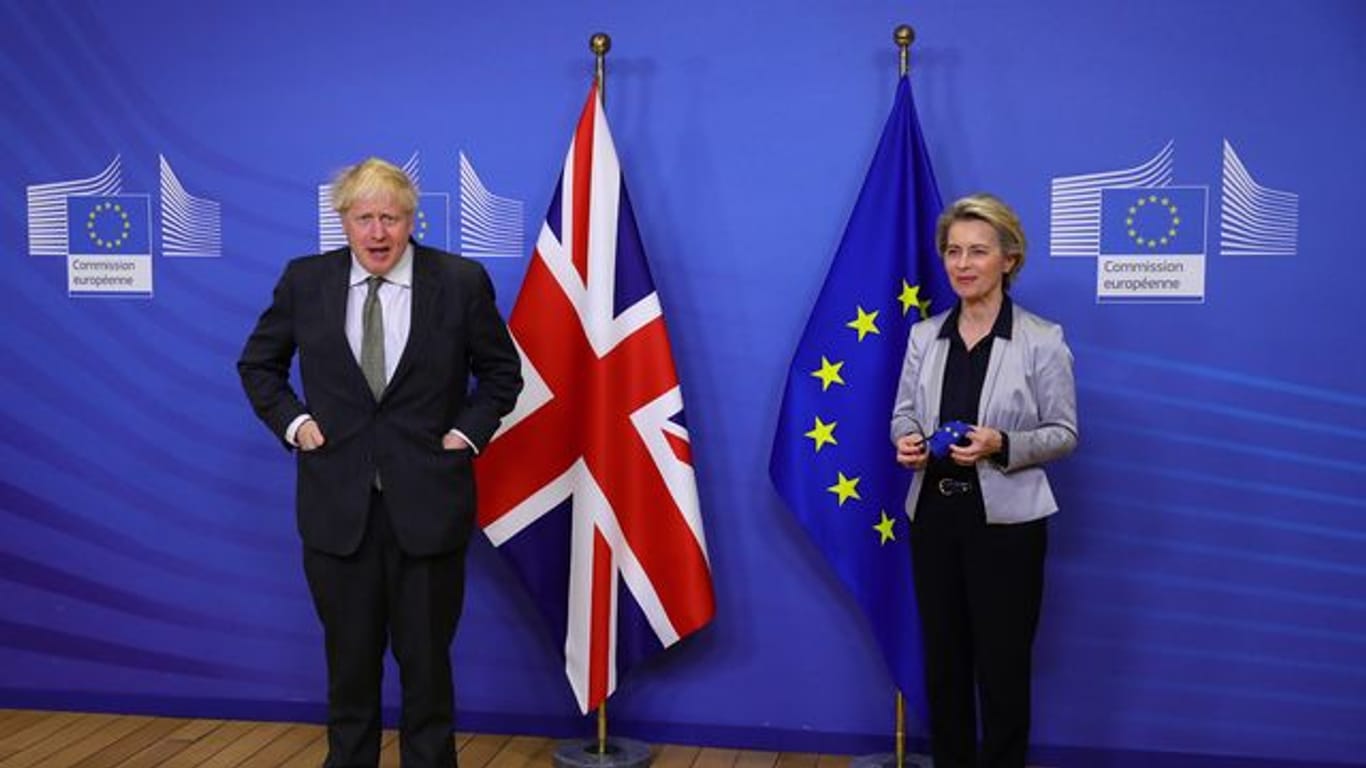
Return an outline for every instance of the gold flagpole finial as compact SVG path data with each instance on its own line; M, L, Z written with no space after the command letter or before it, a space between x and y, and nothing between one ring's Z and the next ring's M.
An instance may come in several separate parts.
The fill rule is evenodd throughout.
M915 38L914 28L909 25L903 24L895 28L893 37L896 44L900 48L899 69L900 76L905 77L909 71L909 48Z
M591 51L595 57L595 80L600 97L605 105L605 57L611 48L611 39L608 34L600 32L590 36L589 45Z

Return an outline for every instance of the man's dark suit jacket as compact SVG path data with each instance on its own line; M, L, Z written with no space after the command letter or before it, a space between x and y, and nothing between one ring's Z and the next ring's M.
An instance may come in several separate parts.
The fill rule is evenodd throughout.
M322 448L297 454L297 523L305 546L342 557L356 551L364 535L372 485L378 470L397 542L408 555L423 556L454 551L467 543L475 517L475 493L470 451L443 451L442 438L451 429L459 430L481 450L493 436L501 417L513 408L522 383L519 356L495 304L492 284L483 267L471 260L414 244L410 333L396 369L380 400L376 402L344 334L352 257L346 248L290 261L237 363L242 383L258 417L282 440L289 423L302 414L311 413L326 438ZM304 399L290 385L290 366L297 351Z

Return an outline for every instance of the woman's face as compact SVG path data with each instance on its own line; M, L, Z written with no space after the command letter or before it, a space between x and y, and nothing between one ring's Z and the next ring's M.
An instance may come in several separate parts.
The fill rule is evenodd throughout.
M1007 257L1003 251L996 230L986 222L978 220L955 221L948 229L943 257L944 265L954 291L965 302L981 301L1003 293L1005 275L1014 267L1016 256Z

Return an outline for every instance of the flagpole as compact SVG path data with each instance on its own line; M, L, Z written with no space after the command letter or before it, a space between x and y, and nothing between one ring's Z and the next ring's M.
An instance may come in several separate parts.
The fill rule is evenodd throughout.
M607 725L606 704L604 700L598 705L597 712L597 734L598 746L597 751L599 755L604 755L608 753L607 734Z
M905 762L905 708L904 697L898 688L895 698L896 719L895 726L895 758L897 768L904 768Z
M607 33L599 32L591 35L589 41L589 47L595 58L594 77L600 101L605 109L605 57L611 48L611 38ZM608 755L607 718L605 700L598 705L597 712L597 754L601 757Z
M906 704L903 692L898 688L895 694L894 753L890 755L886 753L862 756L854 759L850 768L906 768L908 756L906 750ZM895 27L893 34L893 39L899 50L899 77L904 78L909 77L910 47L915 39L915 32L913 26L902 24ZM913 755L911 766L928 766L927 757L923 755Z
M602 107L607 107L607 52L612 50L612 37L603 30L589 36L589 51L593 52L593 81L598 87L598 100L602 100ZM607 756L607 700L602 700L598 706L598 757Z
M909 49L915 38L914 28L909 25L903 24L895 27L893 38L899 49L899 73L902 78L909 74Z
M905 698L898 687L895 698L895 762L896 768L904 768L906 755L905 746L906 731L905 726ZM893 38L899 49L899 76L905 79L909 74L909 49L915 38L914 28L906 24L901 24L894 29Z
M648 745L629 739L608 739L606 699L597 705L596 715L596 740L565 741L556 751L552 761L555 768L646 768L652 759ZM607 33L600 32L590 35L589 47L595 58L594 81L600 102L605 108L605 57L611 48L611 37Z
M897 768L903 768L906 764L906 730L905 699L902 691L898 688L895 698L896 719L895 724L895 759ZM913 27L907 24L897 25L894 31L893 38L899 49L899 76L904 78L909 76L909 49L915 38L915 32Z
M605 107L605 57L611 48L611 39L609 34L600 32L594 34L590 37L589 46L595 57L595 70L594 77L598 90L600 98Z
M598 100L602 100L602 107L607 107L607 54L612 48L612 36L604 31L598 31L589 37L589 51L593 52L593 81L598 87ZM598 757L607 756L608 751L607 740L607 700L602 700L598 706Z

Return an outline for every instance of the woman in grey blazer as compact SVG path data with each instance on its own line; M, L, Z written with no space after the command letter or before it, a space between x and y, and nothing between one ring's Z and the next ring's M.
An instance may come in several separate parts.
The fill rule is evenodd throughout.
M1071 356L1060 327L1014 304L1007 290L1025 262L1025 238L1015 212L991 195L973 195L954 202L938 219L937 244L958 302L955 308L912 326L890 428L898 463L916 471L905 505L912 527L913 572L922 629L935 768L990 766L1024 768L1029 735L1031 656L1042 596L1047 518L1058 508L1041 464L1068 454L1077 444L1076 400ZM972 426L941 454L930 436L955 420ZM982 734L980 751L976 740L979 709Z

